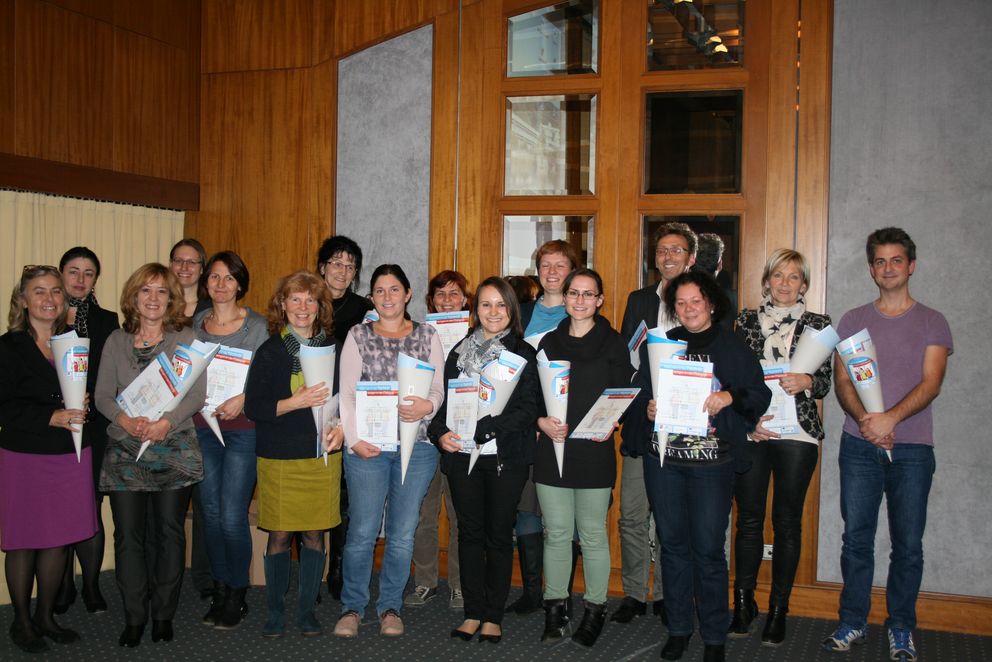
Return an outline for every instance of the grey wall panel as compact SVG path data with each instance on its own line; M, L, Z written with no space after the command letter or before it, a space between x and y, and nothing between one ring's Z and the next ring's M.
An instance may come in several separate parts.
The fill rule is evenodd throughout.
M427 26L371 47L341 60L338 72L338 101L336 207L336 232L352 237L363 248L364 265L360 294L368 293L369 276L377 265L386 262L400 264L411 281L414 295L409 308L412 318L422 320L426 312L424 297L427 282L431 145L432 55L433 26Z
M950 322L955 344L942 394L935 403L936 473L929 506L923 590L992 597L992 578L984 569L992 543L992 501L986 489L992 470L988 416L992 354L987 339L992 329L989 287L992 226L988 221L992 207L992 125L987 116L992 103L992 47L985 37L992 32L992 4L985 0L963 0L949 5L920 0L879 0L871 3L835 0L827 307L836 322L845 311L875 298L878 293L868 275L863 243L870 230L891 224L906 228L918 245L918 266L910 284L914 298L943 312ZM843 416L833 394L826 399L827 434L822 464L818 579L841 582L839 561L842 527L839 513L837 453ZM884 585L890 550L884 506L877 535L875 584Z

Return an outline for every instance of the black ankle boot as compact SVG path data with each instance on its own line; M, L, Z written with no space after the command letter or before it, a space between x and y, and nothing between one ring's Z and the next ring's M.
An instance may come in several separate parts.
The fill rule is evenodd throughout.
M545 624L544 631L541 637L541 642L554 643L564 638L570 632L569 619L565 610L565 601L560 599L558 600L544 600L545 620Z
M732 638L740 638L749 636L752 623L759 614L757 604L754 599L754 589L734 589L734 609L732 621L728 629L728 635Z
M248 613L248 609L245 599L247 587L235 588L227 587L226 596L221 613L216 622L215 629L222 630L230 630L236 628Z
M605 621L606 611L606 605L584 602L585 608L582 620L576 631L571 637L573 641L587 647L593 646L601 633Z
M223 611L223 607L230 588L220 582L214 581L213 593L208 611L204 615L201 620L203 624L211 627L215 626Z
M691 635L680 636L678 635L669 635L667 640L660 653L661 658L667 660L679 660L684 654L687 649Z
M725 662L725 647L723 644L715 645L706 644L704 648L704 653L703 662Z
M786 616L789 610L785 607L771 606L769 610L761 637L762 645L773 647L777 647L784 641L786 633Z

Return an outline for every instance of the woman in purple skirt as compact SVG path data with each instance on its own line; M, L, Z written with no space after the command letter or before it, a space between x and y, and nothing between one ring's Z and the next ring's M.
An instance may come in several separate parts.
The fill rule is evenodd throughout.
M11 298L8 332L0 337L0 370L5 377L0 381L0 547L5 553L5 572L15 616L9 631L14 644L26 652L37 653L48 649L45 637L59 644L69 644L79 639L77 632L59 627L53 617L53 609L66 561L66 546L92 537L97 530L90 448L85 438L80 462L76 456L70 431L84 423L86 411L64 407L49 338L64 330L67 310L61 275L54 266L26 266ZM31 591L37 578L38 594L34 616L30 614Z

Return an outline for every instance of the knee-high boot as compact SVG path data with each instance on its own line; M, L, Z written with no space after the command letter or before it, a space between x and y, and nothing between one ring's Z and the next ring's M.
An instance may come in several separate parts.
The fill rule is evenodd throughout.
M263 637L274 638L282 636L285 629L285 595L289 586L291 560L290 551L269 555L264 556L264 570L266 581L267 620L263 628Z

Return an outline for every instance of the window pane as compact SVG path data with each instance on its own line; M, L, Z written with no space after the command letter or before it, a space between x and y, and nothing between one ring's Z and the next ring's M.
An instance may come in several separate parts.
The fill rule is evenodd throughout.
M693 93L651 93L646 96L645 149L645 192L649 194L715 193L740 192L742 91L723 91Z
M509 18L507 52L507 75L511 77L595 73L598 65L598 0L570 0Z
M743 49L744 0L697 0L693 2L674 2L670 0L649 0L647 60L649 70L695 69L716 67L741 66Z
M535 256L537 249L548 240L563 240L571 244L579 256L580 264L593 267L594 216L570 216L534 215L532 216L505 216L503 227L503 275L536 275Z
M506 98L506 138L505 195L569 195L593 193L595 178L595 148L596 96L586 94Z
M658 271L655 266L655 254L654 233L661 225L671 222L679 222L687 224L698 235L709 233L718 235L724 246L720 268L716 276L718 282L731 299L732 305L736 307L738 301L737 290L739 265L740 229L740 218L736 216L699 215L701 216L644 216L642 227L641 286L658 283L659 277ZM700 238L700 249L697 253L695 268L710 271L716 267L716 251L712 247L717 244L710 237Z

